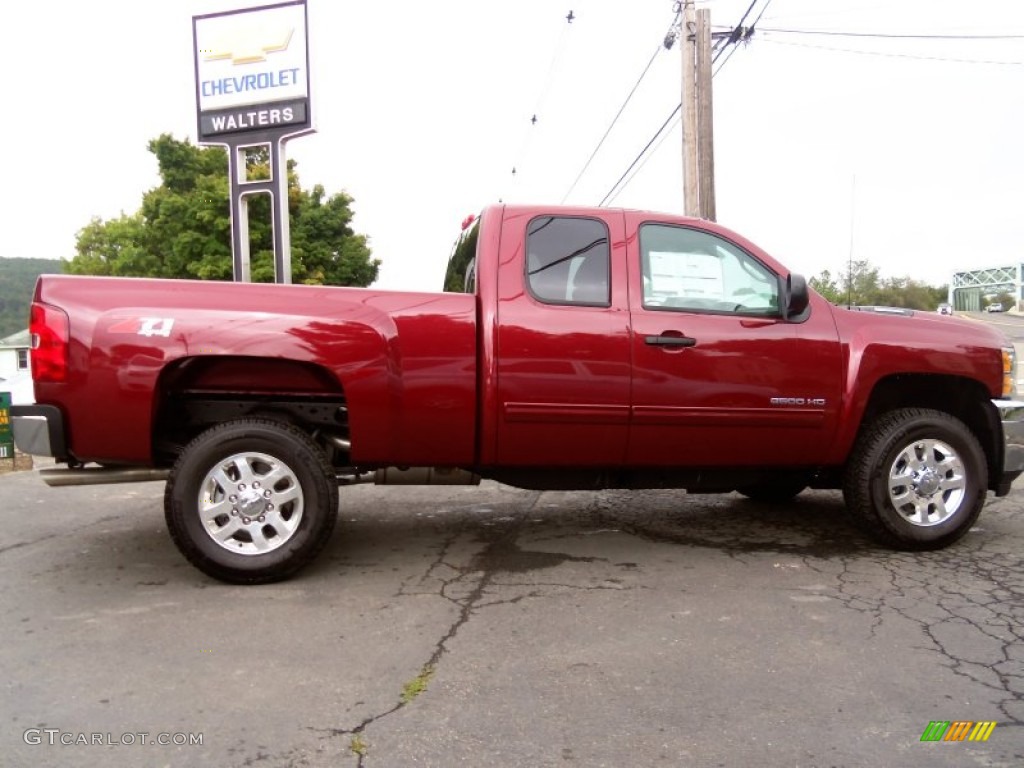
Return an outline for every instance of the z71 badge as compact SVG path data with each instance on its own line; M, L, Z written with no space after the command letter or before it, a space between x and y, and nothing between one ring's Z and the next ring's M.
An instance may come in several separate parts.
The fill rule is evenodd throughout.
M118 322L109 328L110 334L130 334L148 337L156 336L169 337L174 324L174 318L150 317L142 317Z

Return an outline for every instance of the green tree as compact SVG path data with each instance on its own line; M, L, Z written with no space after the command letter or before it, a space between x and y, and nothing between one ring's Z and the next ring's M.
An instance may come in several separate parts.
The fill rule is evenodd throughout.
M161 184L144 194L139 212L106 221L94 219L78 233L75 257L62 263L67 273L228 280L232 278L231 231L227 156L222 147L200 148L165 134L149 142L148 149L156 157ZM372 258L366 237L352 230L352 198L343 192L328 197L322 185L303 191L293 161L288 162L288 185L293 281L298 283L367 286L378 276L380 261ZM256 282L272 282L274 278L272 231L268 196L256 195L249 202L250 255L252 279ZM270 171L267 152L256 152L246 157L248 178L266 178Z
M54 259L30 258L0 258L0 338L4 338L17 332L27 330L29 319L29 308L37 278L42 274L60 273L60 262Z
M879 269L866 260L853 261L846 269L834 278L829 270L823 270L819 275L810 278L809 284L829 301L835 305L890 306L924 310L933 310L948 297L948 285L935 287L914 280L908 277L880 278Z
M1004 310L1016 309L1016 303L1012 294L1003 290L995 296L991 301L991 303L999 303L1003 306Z
M821 272L819 276L812 276L808 281L810 286L830 302L837 305L843 303L845 299L842 289L836 279L832 277L830 271L826 269Z

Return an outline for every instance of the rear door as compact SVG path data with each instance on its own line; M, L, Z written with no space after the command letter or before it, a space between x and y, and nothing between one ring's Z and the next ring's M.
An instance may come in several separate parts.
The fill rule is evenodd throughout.
M497 463L507 466L620 466L624 460L630 407L630 340L626 277L626 250L622 212L572 215L564 212L549 214L525 211L508 213L502 225L495 334Z
M629 260L632 280L632 408L627 460L630 465L711 467L752 465L769 466L812 465L819 462L835 431L840 404L842 360L831 311L817 299L804 317L786 321L780 308L785 301L785 279L763 259L721 235L692 225L645 221L636 213L627 228L637 227L640 236L631 242Z

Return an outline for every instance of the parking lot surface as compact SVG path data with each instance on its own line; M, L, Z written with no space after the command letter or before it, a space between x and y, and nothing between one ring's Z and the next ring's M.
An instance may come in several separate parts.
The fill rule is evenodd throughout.
M1024 758L1024 489L988 503L976 527L960 544L940 552L911 554L884 550L861 535L847 519L839 493L807 492L785 506L756 505L737 496L689 496L679 491L537 493L486 483L479 488L342 488L339 526L320 560L289 582L259 587L225 586L192 569L174 549L163 523L161 483L47 489L32 471L0 476L0 610L2 614L0 763L13 766L770 766L1020 766ZM996 722L987 741L921 741L934 721Z

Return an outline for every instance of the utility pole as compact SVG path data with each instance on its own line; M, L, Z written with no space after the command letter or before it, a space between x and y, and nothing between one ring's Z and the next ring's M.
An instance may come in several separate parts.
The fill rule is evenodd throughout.
M699 216L698 164L696 90L695 41L696 32L694 0L684 0L682 23L680 34L682 57L682 111L683 141L682 146L683 164L684 214L693 217Z
M683 187L684 191L684 215L715 221L716 216L714 174L713 117L712 100L712 63L710 11L704 8L695 11L694 0L684 0L682 7L683 15L680 33L682 54Z
M712 221L716 220L714 165L713 117L712 96L712 63L710 10L706 8L697 10L696 37L697 48L696 71L699 192L698 197L699 214L701 218Z

